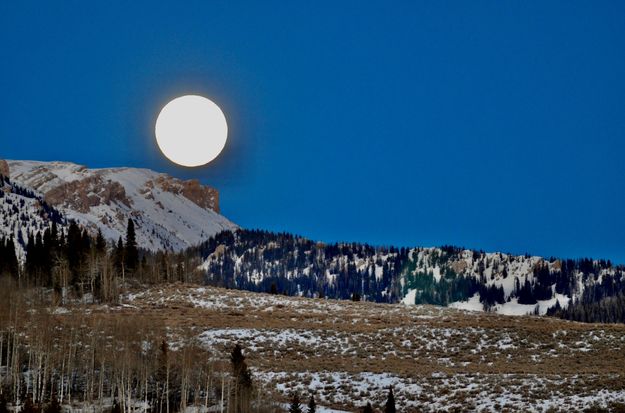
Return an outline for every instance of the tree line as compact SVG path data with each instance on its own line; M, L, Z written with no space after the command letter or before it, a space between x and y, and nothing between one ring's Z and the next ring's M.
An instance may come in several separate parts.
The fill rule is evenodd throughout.
M558 293L572 298L581 294L580 285L584 285L582 297L571 306L571 311L549 311L550 315L573 319L572 310L578 306L593 304L603 309L620 305L618 299L605 300L606 297L616 297L625 293L625 272L623 266L615 266L608 260L550 258L533 262L529 256L506 256L475 251L469 252L474 268L459 271L456 264L466 262L467 251L462 248L447 246L437 249L378 247L356 243L319 243L287 233L240 229L234 232L227 231L218 234L190 251L205 260L205 283L217 286L278 294L362 300L393 303L403 299L409 291L413 291L415 304L447 305L452 302L468 300L477 293L485 310L516 298L519 304L534 305L543 300L550 300ZM506 294L501 284L493 282L496 273L501 281L513 276L511 268L528 262L532 263L530 277L514 277L512 293ZM610 316L593 316L600 312L596 308L592 311L586 310L581 317L579 308L575 312L577 319L592 321L616 319L615 310L610 310ZM435 278L433 271L434 266L440 270Z
M96 302L116 302L125 283L132 282L151 284L166 282L197 282L202 279L195 269L198 263L198 259L185 252L177 253L166 251L149 251L141 249L137 244L134 220L128 219L126 235L114 243L107 242L99 229L94 235L74 221L70 221L67 227L58 226L55 221L43 231L32 231L25 242L25 262L20 266L15 253L15 241L11 238L0 238L0 274L13 278L20 287L41 287L53 289L57 301L66 300L69 296L84 297Z

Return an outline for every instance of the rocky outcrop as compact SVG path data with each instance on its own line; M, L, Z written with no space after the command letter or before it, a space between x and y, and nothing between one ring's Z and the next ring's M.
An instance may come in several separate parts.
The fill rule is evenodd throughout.
M0 160L0 175L7 176L5 177L10 177L10 171L8 163L4 160Z
M203 185L196 179L183 181L167 175L162 175L157 178L158 179L147 181L142 192L149 200L153 198L151 191L156 186L163 191L183 196L202 208L210 210L219 213L219 194L216 189Z
M45 201L52 205L71 209L82 213L86 213L93 207L105 204L110 205L115 202L130 207L133 203L126 195L125 189L120 183L111 181L105 181L100 175L94 175L83 179L65 183L58 186L45 193Z
M454 271L454 272L458 274L463 273L465 272L468 266L467 262L465 261L455 261L451 263L451 267Z
M209 208L218 213L220 212L219 205L219 195L218 191L212 188L201 185L198 180L189 180L183 182L182 194L187 198L199 206L206 209Z

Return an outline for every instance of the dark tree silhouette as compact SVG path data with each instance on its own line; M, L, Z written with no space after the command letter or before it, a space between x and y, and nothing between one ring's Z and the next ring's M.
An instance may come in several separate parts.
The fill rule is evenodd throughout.
M311 395L308 404L308 412L306 413L315 413L316 411L316 404L313 393Z
M128 222L126 236L124 260L125 266L127 271L131 273L136 270L139 262L138 250L136 240L135 225L133 220L129 218Z
M252 381L250 373L242 351L242 347L237 343L232 351L230 356L233 375L235 379L235 384L233 387L231 397L231 404L234 408L234 411L241 412L249 411L251 401L252 389Z
M389 389L389 391L387 401L384 408L384 413L395 413L396 411L394 396L392 386Z
M43 413L60 413L62 412L62 408L56 396L53 396L52 400L47 404L43 410Z
M9 411L7 407L7 402L6 398L4 394L0 394L0 413L8 413Z
M302 413L300 401L299 396L295 393L294 393L291 398L291 403L289 409L289 413Z

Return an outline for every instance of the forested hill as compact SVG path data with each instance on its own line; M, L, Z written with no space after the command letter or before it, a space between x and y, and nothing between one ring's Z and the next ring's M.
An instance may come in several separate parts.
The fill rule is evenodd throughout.
M253 230L219 233L192 251L200 254L203 260L202 268L208 283L224 287L311 297L325 296L330 298L363 300L392 303L402 301L407 304L433 304L501 312L507 314L547 313L582 321L625 322L621 296L625 291L625 267L613 265L610 261L585 258L576 260L513 255L501 253L488 253L447 246L438 248L411 248L377 247L357 243L323 244L290 234Z

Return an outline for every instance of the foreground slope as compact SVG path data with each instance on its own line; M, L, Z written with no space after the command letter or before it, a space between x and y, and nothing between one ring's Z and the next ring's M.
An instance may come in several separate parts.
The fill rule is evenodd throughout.
M93 231L100 229L106 238L114 240L124 236L128 219L132 218L136 222L138 244L143 248L151 250L171 250L178 251L200 242L221 231L234 229L238 227L220 214L218 193L215 189L201 185L197 180L184 181L148 169L122 168L89 169L84 166L66 162L47 162L10 160L6 162L11 180L40 194L46 202L62 211L67 218L75 220Z
M98 306L90 309L89 316L127 318L140 313L146 322L167 328L172 349L179 348L189 341L200 342L214 357L224 358L236 342L243 346L254 373L253 378L268 390L273 389L284 397L295 390L305 393L313 390L322 404L341 409L353 409L370 401L379 407L383 402L389 385L394 386L399 411L543 411L550 408L560 411L578 410L595 405L604 407L625 402L625 325L584 324L543 317L512 317L494 314L476 313L431 306L413 306L299 298L179 284L173 284L127 294L121 307ZM62 315L84 314L84 308Z

